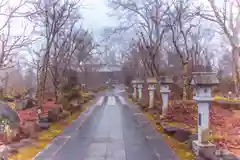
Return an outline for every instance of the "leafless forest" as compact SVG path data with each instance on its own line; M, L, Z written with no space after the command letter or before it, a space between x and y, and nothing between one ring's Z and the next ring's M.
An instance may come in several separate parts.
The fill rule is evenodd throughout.
M86 90L94 92L108 86L111 80L117 80L131 88L131 82L137 77L143 79L165 75L173 77L174 81L171 98L175 100L192 100L193 89L190 83L194 72L216 72L221 84L213 88L213 96L236 98L240 96L240 0L234 0L201 0L124 0L108 0L107 4L110 9L109 16L115 18L118 22L112 27L102 28L101 38L97 38L88 28L84 27L84 21L81 13L85 8L82 0L22 0L16 1L0 0L0 15L1 19L0 28L0 74L1 88L0 99L9 98L20 101L29 96L34 100L34 106L39 108L43 111L45 105L49 99L54 100L54 105L63 104L63 110L70 110L69 101L66 102L66 93L84 97ZM11 141L18 133L7 137L7 141ZM106 72L105 66L118 69ZM19 111L19 115L26 116L24 112ZM13 108L18 108L17 102ZM156 101L162 101L158 97Z

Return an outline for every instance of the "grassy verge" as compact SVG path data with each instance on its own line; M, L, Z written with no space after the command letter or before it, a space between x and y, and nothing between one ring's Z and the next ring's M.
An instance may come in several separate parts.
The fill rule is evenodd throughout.
M89 103L86 103L81 110L78 111L73 114L65 119L59 122L53 123L48 130L43 131L38 133L38 137L36 142L32 143L32 144L25 147L19 149L17 154L13 155L9 157L9 160L32 160L33 157L39 152L43 149L59 134L63 131L65 127L78 117L88 106Z
M193 160L195 159L195 155L194 154L185 144L180 142L173 137L170 136L165 133L164 134L164 130L160 124L155 120L153 115L147 112L144 112L145 116L152 122L152 126L153 126L155 130L159 132L165 141L173 150L178 156L180 159L185 160ZM132 103L135 103L130 99L128 100Z
M217 96L215 96L214 99L216 101L223 100L227 102L239 102L240 104L240 98L232 98Z

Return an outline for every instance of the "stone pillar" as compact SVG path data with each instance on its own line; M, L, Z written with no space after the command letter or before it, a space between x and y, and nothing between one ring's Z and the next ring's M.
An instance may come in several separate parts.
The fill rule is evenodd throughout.
M149 92L149 107L150 109L154 107L154 98L155 94L154 96L155 92L155 88L156 90L155 84L149 84L148 90Z
M169 87L169 85L165 84L166 85L161 85L160 87L161 89L160 90L162 98L162 103L163 101L162 106L162 115L165 116L167 112L168 108L168 97L170 92Z
M201 143L206 143L208 141L209 127L209 108L211 101L210 103L210 98L208 102L206 99L201 99L201 97L194 97L194 100L196 100L198 104L198 142Z
M138 96L139 102L142 98L142 94L143 84L138 84Z
M199 95L199 91L204 90L207 92L211 92L211 88L204 88L206 89L201 88L199 89L197 89L197 94L194 98L194 100L196 100L198 104L198 137L197 141L193 141L193 145L192 143L194 153L197 155L199 155L199 150L202 148L209 147L207 148L214 147L215 145L209 142L209 121L209 109L211 102L213 99L212 97L208 97L203 95Z
M205 143L208 141L209 123L209 113L210 105L213 99L211 94L212 90L210 86L206 86L202 85L196 87L196 97L195 95L193 99L196 100L196 101L198 105L198 142L201 143Z

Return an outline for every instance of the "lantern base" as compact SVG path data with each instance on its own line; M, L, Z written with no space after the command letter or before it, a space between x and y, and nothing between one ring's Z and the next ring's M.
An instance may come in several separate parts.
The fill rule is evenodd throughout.
M205 144L201 143L197 140L196 140L192 142L192 149L195 155L198 156L199 156L199 151L204 148L209 148L216 147L216 145L212 143L209 142Z

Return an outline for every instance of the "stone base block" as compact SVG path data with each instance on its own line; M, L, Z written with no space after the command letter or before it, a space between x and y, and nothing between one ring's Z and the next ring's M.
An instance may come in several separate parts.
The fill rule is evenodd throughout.
M201 143L197 140L196 140L192 142L192 149L196 156L199 156L199 152L201 149L208 148L216 147L217 146L213 144L209 142L210 143L203 144Z

